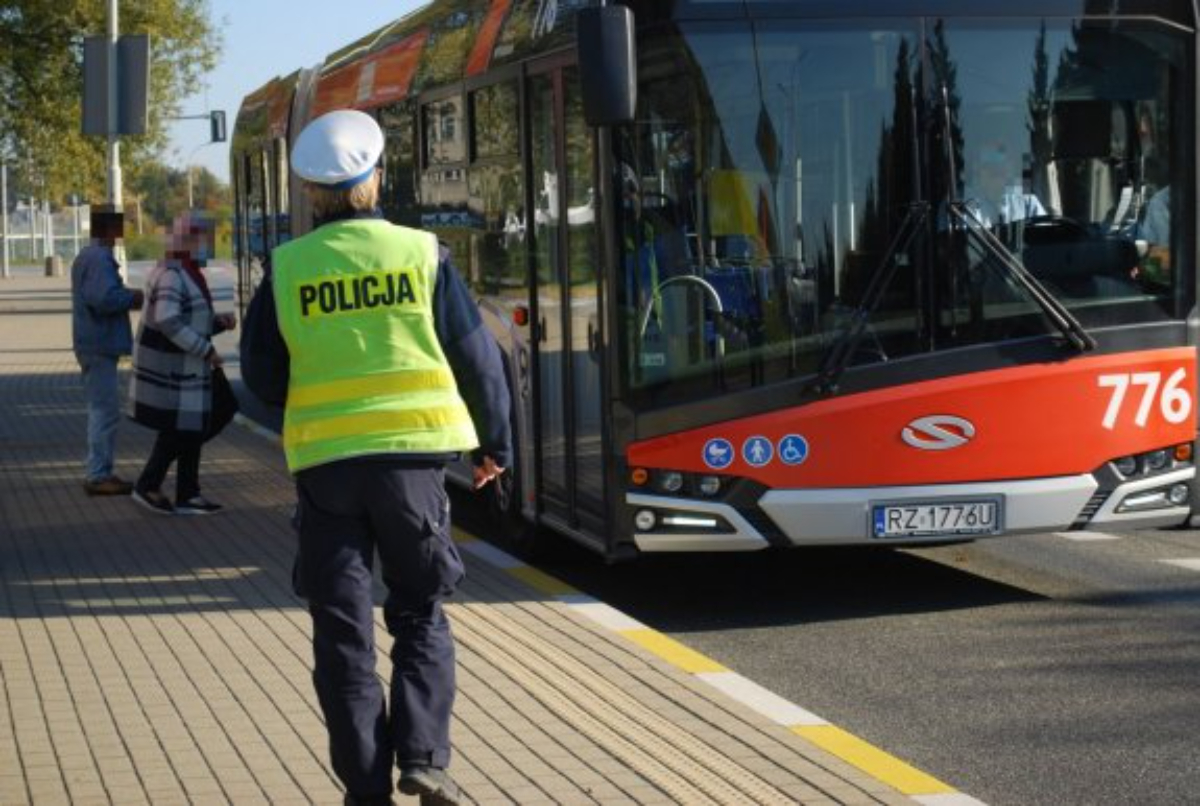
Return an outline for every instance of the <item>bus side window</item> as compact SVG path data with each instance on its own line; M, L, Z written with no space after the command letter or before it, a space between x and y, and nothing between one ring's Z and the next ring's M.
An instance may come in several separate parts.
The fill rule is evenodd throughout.
M381 192L381 204L385 217L392 222L414 227L419 225L418 198L416 160L415 116L414 105L411 101L403 101L380 111L380 124L385 134L385 142L383 184Z
M514 79L479 88L468 94L470 142L470 163L468 171L468 208L472 213L472 252L480 263L479 278L483 293L506 296L516 302L522 296L526 282L524 175L521 162L518 119L511 111L519 107L519 87Z

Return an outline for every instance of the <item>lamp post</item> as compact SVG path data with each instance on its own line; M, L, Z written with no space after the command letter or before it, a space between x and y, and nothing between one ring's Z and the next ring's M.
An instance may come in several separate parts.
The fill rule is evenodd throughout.
M3 241L2 256L0 260L0 276L7 280L10 276L9 252L10 248L8 209L7 162L0 162L0 237Z
M120 161L120 149L118 129L117 103L119 82L117 51L118 33L118 0L109 0L108 22L107 101L109 128L107 135L108 167L107 186L108 202L116 210L120 210L122 203L122 175Z
M224 110L211 110L203 115L188 115L173 117L172 120L184 120L197 119L208 120L210 124L210 140L197 146L190 154L185 164L185 168L187 172L188 200L188 209L194 209L192 163L195 155L200 149L226 140L226 119Z
M80 206L81 198L78 193L71 194L72 217L72 238L73 254L77 254L80 250L81 220L80 222Z
M193 149L185 165L187 177L187 190L188 210L195 209L193 187L193 162L196 154L203 148L212 144L212 141L201 144Z

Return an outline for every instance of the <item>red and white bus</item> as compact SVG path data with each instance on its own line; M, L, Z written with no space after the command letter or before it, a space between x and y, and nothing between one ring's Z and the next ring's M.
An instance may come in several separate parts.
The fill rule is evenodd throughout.
M266 250L311 228L311 217L287 170L288 145L309 118L351 106L376 115L387 135L383 211L392 221L433 230L451 249L508 361L518 448L516 464L493 503L515 545L526 548L534 525L567 536L614 560L658 551L730 551L835 544L915 545L1033 532L1170 527L1188 522L1194 506L1196 419L1196 7L1181 0L957 0L845 0L558 2L440 0L250 94L240 109L232 146L242 297L257 282Z

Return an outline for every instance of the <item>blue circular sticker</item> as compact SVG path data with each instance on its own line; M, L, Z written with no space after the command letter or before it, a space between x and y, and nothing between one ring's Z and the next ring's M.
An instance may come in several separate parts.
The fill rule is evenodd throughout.
M746 439L742 447L742 458L753 467L761 467L766 465L772 460L774 453L774 447L770 440L762 436L753 436Z
M804 462L808 457L809 447L806 440L802 435L790 434L781 439L779 443L779 455L782 462L787 465L798 465Z
M703 459L706 465L714 469L725 469L732 463L735 454L731 443L723 438L714 438L707 441L703 449Z

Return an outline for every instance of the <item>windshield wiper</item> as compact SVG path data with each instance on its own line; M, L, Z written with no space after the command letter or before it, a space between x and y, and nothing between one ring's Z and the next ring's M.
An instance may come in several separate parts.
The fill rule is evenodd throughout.
M819 394L825 396L835 393L841 376L852 361L869 323L901 263L900 256L908 254L908 249L929 218L930 206L928 202L917 202L910 206L896 233L874 272L858 306L851 311L847 327L825 355L812 388ZM949 230L962 229L977 241L986 257L998 263L1010 278L1028 294L1069 343L1082 352L1097 347L1095 339L1059 300L1034 277L1008 249L962 202L952 201L947 204Z
M946 147L945 161L950 199L946 203L948 231L964 230L980 244L985 256L999 263L1009 278L1029 295L1067 341L1080 351L1093 350L1097 345L1095 339L1057 298L1028 271L1020 261L955 195L958 184L952 149L954 127L948 89L943 82L935 109L942 113L933 117L930 124L942 127L942 140ZM899 256L908 254L908 249L919 232L926 231L931 209L929 201L916 201L910 205L895 235L872 275L860 303L851 313L847 328L827 352L811 388L822 396L836 393L839 379L851 362L870 320L900 265Z
M952 146L954 135L953 111L947 86L944 81L940 86L940 95L937 105L941 113L942 139L946 146L945 164L949 180L950 197L947 203L949 226L948 231L952 232L960 226L971 236L981 242L984 253L999 262L1012 280L1029 294L1064 337L1082 352L1096 348L1096 341L1062 303L1033 276L1016 257L956 196L958 180Z
M916 202L909 207L892 240L871 277L860 303L851 313L847 328L825 355L813 386L819 395L829 395L836 392L839 379L851 361L865 332L869 321L882 299L900 264L899 255L906 255L913 240L924 228L929 216L929 202Z
M1035 302L1066 339L1081 352L1093 349L1098 345L1094 338L1071 313L1020 261L967 207L965 202L951 200L947 205L951 231L960 228L964 230L979 243L986 257L996 261L1004 270L1009 278L1022 288Z

